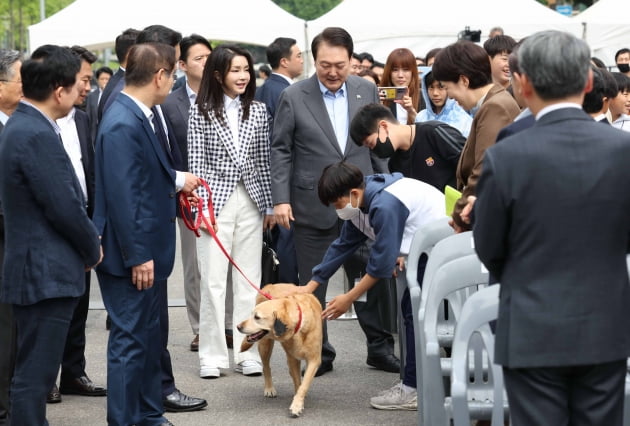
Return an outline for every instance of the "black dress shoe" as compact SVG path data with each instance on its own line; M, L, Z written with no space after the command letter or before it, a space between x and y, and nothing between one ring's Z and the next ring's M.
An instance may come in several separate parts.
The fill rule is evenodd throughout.
M58 403L62 402L62 398L58 388L56 383L47 395L46 403Z
M400 373L400 360L395 356L391 354L378 357L368 357L366 362L368 365L380 370L393 373Z
M105 328L106 330L110 330L111 328L111 319L109 315L107 315L105 323Z
M190 345L190 350L194 352L198 352L199 348L199 336L200 335L196 334Z
M315 376L315 377L319 377L323 375L328 372L332 371L333 369L333 363L331 362L325 362L321 364L320 365L316 371ZM302 370L302 375L304 375L305 370Z
M107 392L105 387L94 384L86 375L66 381L62 379L60 385L60 392L63 394L71 394L87 396L106 396Z
M163 399L163 405L166 412L186 412L199 410L207 406L206 400L199 398L191 397L184 394L177 389L175 391Z
M167 420L166 421L160 424L160 426L174 426L174 424Z

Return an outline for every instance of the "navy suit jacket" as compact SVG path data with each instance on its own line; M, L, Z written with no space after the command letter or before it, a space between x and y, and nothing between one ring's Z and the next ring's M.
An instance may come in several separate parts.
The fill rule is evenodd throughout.
M4 277L0 291L0 302L28 306L44 299L64 297L80 297L85 291L85 266L91 266L97 263L100 257L98 233L87 214L84 196L69 159L58 136L46 118L33 107L20 103L8 122L0 138L0 197L4 211L5 237Z
M276 108L281 92L286 88L290 86L290 83L282 76L272 73L271 75L260 88L258 88L255 95L255 99L266 104L269 113L271 117L275 117Z
M90 138L93 144L96 138L96 134L98 126L98 107L99 95L101 91L99 88L89 93L86 99L86 106L85 111L87 114L90 131Z
M496 143L507 137L513 135L534 125L536 121L534 115L532 114L514 122L500 130L497 136Z
M630 134L596 122L581 109L563 108L544 115L531 127L503 140L486 151L477 191L474 237L476 251L487 268L501 283L499 313L496 330L495 354L497 363L512 368L527 368L598 364L626 359L630 353L630 295L626 257L630 244L630 171L627 165L630 158Z
M190 103L185 84L170 93L166 100L161 106L162 111L165 117L169 130L169 139L172 145L175 144L178 148L179 153L181 157L181 167L177 170L188 171L188 155L187 138Z
M97 115L99 123L101 121L104 113L106 109L110 106L112 101L117 95L124 87L124 78L125 72L120 67L110 79L104 89L100 100L98 104Z
M94 155L93 140L91 136L91 131L88 116L85 112L77 108L75 111L75 122L80 144L82 157L82 162L86 183L88 197L87 202L87 207L88 215L92 217L94 202Z
M94 222L102 237L103 250L107 255L97 269L102 272L121 277L131 277L131 267L153 260L155 281L166 280L170 274L174 263L175 243L175 173L167 156L160 144L148 119L132 99L122 93L115 100L101 122L97 136L95 160L96 192Z

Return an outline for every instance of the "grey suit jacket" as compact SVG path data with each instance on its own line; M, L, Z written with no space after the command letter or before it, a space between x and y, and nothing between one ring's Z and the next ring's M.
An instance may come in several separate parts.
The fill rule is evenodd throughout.
M310 226L320 229L328 229L335 225L338 219L333 206L326 207L320 201L317 194L317 185L323 169L330 164L344 160L359 167L365 175L373 174L375 170L369 149L365 147L359 147L348 137L345 152L341 152L325 106L316 75L294 84L285 89L280 96L274 123L271 154L272 195L274 204L287 203L291 204L296 224ZM361 77L349 76L346 82L349 110L349 124L356 113L362 106L379 101L376 86ZM387 167L382 161L378 160L376 171L386 171Z
M496 330L496 362L510 368L547 367L596 364L624 359L630 355L630 288L625 258L630 244L630 134L597 123L580 109L565 108L547 113L533 126L505 139L487 150L477 190L474 231L475 245L479 257L501 284L499 314Z

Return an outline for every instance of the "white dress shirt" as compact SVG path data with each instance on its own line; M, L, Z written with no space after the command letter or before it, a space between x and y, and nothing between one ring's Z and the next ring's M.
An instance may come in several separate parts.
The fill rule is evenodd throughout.
M236 151L239 152L240 145L239 140L239 113L241 105L240 96L238 96L233 99L224 94L224 104L227 117L228 124L230 128L232 135L235 148L236 146Z
M62 133L60 133L64 148L69 157L87 203L88 198L85 172L83 168L81 146L76 126L75 117L76 109L73 107L69 114L64 117L57 119L56 121Z

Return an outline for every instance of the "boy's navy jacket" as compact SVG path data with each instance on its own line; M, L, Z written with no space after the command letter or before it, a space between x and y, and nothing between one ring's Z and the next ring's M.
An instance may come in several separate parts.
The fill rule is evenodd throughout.
M424 223L429 222L445 215L443 194L432 186L417 180L403 177L399 172L392 174L377 174L365 177L365 186L360 215L356 219L345 221L342 227L340 235L329 247L321 263L314 268L312 279L320 283L326 282L349 257L369 238L374 241L370 251L366 272L375 278L391 278L398 257L408 253L412 237L418 227Z

